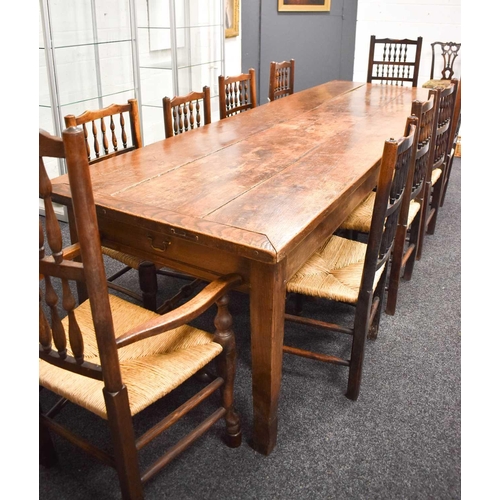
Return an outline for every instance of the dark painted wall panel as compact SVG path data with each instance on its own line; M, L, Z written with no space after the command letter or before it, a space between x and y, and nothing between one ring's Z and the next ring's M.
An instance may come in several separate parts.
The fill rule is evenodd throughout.
M310 13L296 12L278 12L277 8L278 0L241 0L242 72L253 66L257 72L259 103L267 102L270 62L286 60L294 58L296 62L295 77L295 90L299 91L335 79L352 80L354 57L357 0L332 0L331 11Z

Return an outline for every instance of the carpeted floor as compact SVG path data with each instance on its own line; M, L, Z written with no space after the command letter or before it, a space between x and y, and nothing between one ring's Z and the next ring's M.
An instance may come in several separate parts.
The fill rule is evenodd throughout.
M233 292L231 305L239 355L235 398L243 424L244 442L239 449L229 449L221 441L222 423L211 430L145 486L145 494L148 499L196 500L225 499L293 500L334 499L346 500L459 499L461 492L461 160L456 158L445 203L440 212L435 235L426 237L422 260L417 262L412 280L401 283L397 314L391 317L383 313L378 340L368 343L361 394L357 403L344 397L347 371L343 368L284 354L282 387L280 396L278 444L272 454L266 457L255 452L249 445L252 418L250 341L247 296ZM92 460L63 440L57 439L56 444L60 454L60 465L50 469L39 468L39 498L46 500L109 500L121 498L115 472ZM69 405L60 417L77 425L81 432L100 443L109 441L103 424L98 418ZM306 345L310 342L326 345L329 338L322 332L314 333L299 326L286 324L285 337L288 344ZM306 301L304 309L331 319L348 313L348 309L334 309L318 301ZM136 417L137 423L151 422L167 409L169 402L160 402ZM199 325L209 329L213 311L209 310L199 321ZM198 416L194 414L173 431L180 434ZM171 395L174 403L185 400L185 393L177 391ZM42 405L48 403L52 396L45 391L39 394ZM145 461L155 455L157 448L143 450ZM124 278L131 285L137 277L130 274ZM171 443L168 434L160 444Z

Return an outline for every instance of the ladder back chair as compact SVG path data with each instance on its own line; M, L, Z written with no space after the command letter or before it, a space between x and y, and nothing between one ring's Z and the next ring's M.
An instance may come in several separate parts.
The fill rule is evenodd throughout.
M209 86L204 86L202 92L191 92L184 96L176 96L172 98L164 97L162 101L165 133L165 137L169 138L182 133L207 124L211 124L211 113L210 90ZM202 119L202 112L203 114L203 122Z
M105 108L94 110L88 110L78 116L68 114L64 118L66 127L79 127L83 129L87 154L89 162L92 165L111 157L127 153L143 146L142 140L137 99L129 99L127 104L113 104ZM108 247L103 245L102 250L105 255L125 265L108 277L108 286L144 304L144 306L152 310L157 310L157 291L158 287L156 266L150 262L143 261L132 255ZM141 294L128 287L123 286L116 282L118 278L133 269L138 272Z
M371 35L370 42L367 79L367 83L378 83L390 85L405 85L409 83L413 87L417 86L423 39L419 36L416 40L404 39L378 38L374 35Z
M446 170L453 142L453 119L458 86L458 79L452 79L450 85L445 88L436 88L438 105L436 112L434 137L431 146L431 157L429 162L424 193L422 218L424 216L424 221L421 225L416 257L418 261L422 257L424 239L426 234L434 234L443 192Z
M449 85L454 75L454 65L458 55L462 43L450 42L440 42L438 41L431 43L432 54L430 79L422 85L425 88L435 88L436 86L445 87ZM434 74L437 67L441 68L440 76L436 70L436 78ZM441 62L441 66L439 66L439 62Z
M123 499L144 499L143 485L220 419L226 422L225 440L230 447L240 446L241 438L239 418L233 407L233 391L235 372L235 344L231 318L228 308L228 291L241 282L239 275L228 275L213 281L191 301L163 316L108 293L84 136L81 130L72 127L63 131L62 140L43 131L39 135L39 192L46 209L46 223L39 226L39 385L60 398L51 409L40 409L39 456L41 465L49 467L58 461L52 434L61 436L103 463L116 469ZM51 184L42 161L45 156L66 157L79 242L67 248L62 247L61 230L51 203ZM209 398L214 392L221 401L215 411L145 468L139 460L139 452L190 411ZM204 367L211 366L213 361L216 372L198 393L139 436L134 427L138 418L146 427L153 419L140 412L179 387ZM104 449L103 443L93 443L57 416L64 409L69 409L74 404L99 416L108 426L112 451ZM217 304L214 334L193 327L188 324L213 305ZM77 306L73 293L74 281L82 282L88 290L88 299ZM76 255L81 256L81 261L74 261Z
M248 72L235 76L231 76L225 77L221 74L218 79L219 87L219 107L220 119L226 118L256 107L257 105L257 95L255 70L251 67Z
M392 139L385 141L381 162L372 221L367 243L351 240L335 235L331 236L296 273L287 284L287 292L299 295L324 299L354 306L354 320L348 324L337 324L313 319L301 314L285 314L285 320L291 321L334 332L345 334L351 337L350 359L335 355L315 352L285 345L284 352L316 360L349 367L347 395L348 399L357 400L359 395L366 339L377 337L388 265L394 242L400 210L411 164L415 157L414 150L417 146L418 120L414 117L408 117L405 135L398 140Z
M288 61L276 62L274 61L270 63L269 99L271 101L290 95L294 93L294 70L295 62L293 58Z

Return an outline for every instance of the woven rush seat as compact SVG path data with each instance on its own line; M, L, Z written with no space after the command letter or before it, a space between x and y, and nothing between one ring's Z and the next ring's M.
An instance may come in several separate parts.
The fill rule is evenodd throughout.
M423 88L427 88L431 89L436 88L447 88L451 85L451 80L433 79L429 80L422 85Z
M287 284L288 292L329 299L352 304L357 304L367 246L365 243L347 239L334 235L328 239L298 271ZM373 288L376 288L377 284L385 269L385 263L375 274Z
M340 226L339 229L359 231L359 232L368 233L371 225L376 192L372 191L349 215Z
M148 339L142 340L118 350L123 383L127 386L132 416L136 414L177 387L222 352L222 345L212 341L214 335L187 325L183 326ZM107 420L103 392L103 382L73 373L40 360L39 365L40 384L45 387ZM109 297L116 338L134 327L159 316L155 313L110 294ZM75 310L75 315L80 326L83 338L86 361L99 363L99 358L89 301L86 301ZM68 321L66 317L62 322L68 332Z
M443 172L442 168L437 168L433 170L431 176L431 184L434 185L435 185L441 176Z
M356 231L365 233L369 232L373 214L373 210L376 194L375 192L371 192L355 209L344 221L340 226L339 229ZM415 218L420 208L420 204L417 200L412 200L409 205L408 224L410 224ZM433 183L437 181L437 177Z

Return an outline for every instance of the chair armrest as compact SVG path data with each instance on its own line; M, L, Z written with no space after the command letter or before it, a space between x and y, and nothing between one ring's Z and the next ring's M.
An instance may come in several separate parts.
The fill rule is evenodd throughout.
M161 316L142 324L135 328L123 334L116 339L117 347L120 348L133 343L173 329L188 323L206 311L209 307L223 296L231 289L242 283L242 277L236 274L231 274L222 277L210 283L199 293L193 298L181 306Z

